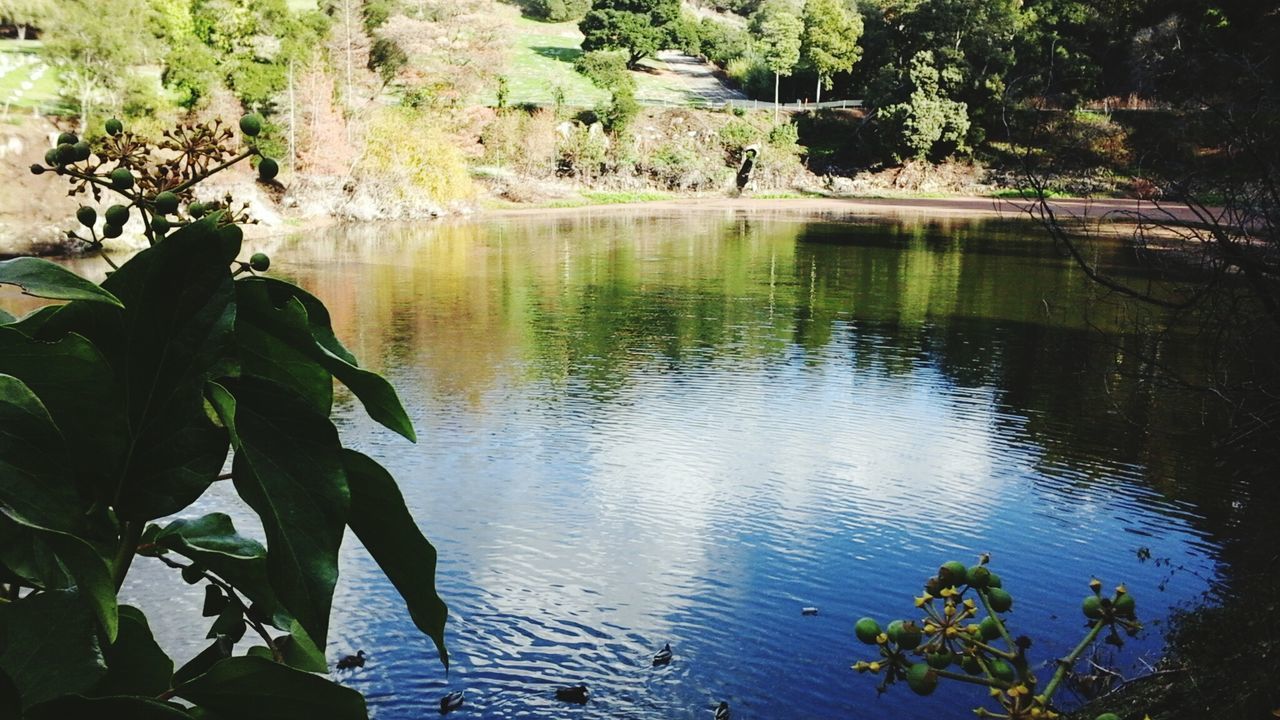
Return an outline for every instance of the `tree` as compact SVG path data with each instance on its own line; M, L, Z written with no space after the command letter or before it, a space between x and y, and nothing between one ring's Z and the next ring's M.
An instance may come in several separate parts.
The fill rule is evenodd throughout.
M970 126L966 105L947 96L943 82L949 78L953 84L958 78L958 71L953 68L938 69L932 52L922 51L912 58L909 73L910 95L901 102L880 107L877 112L877 121L885 145L895 160L935 158L947 156L954 152L966 150L965 139Z
M343 383L379 424L413 442L415 430L388 381L362 368L335 336L323 302L295 285L266 275L271 260L261 253L240 261L243 211L195 201L192 186L227 167L257 157L259 178L272 180L278 166L255 145L262 118L248 115L239 123L250 147L236 148L232 131L221 123L179 125L154 146L110 119L104 137L91 145L68 133L32 172L67 180L74 195L120 199L100 216L91 204L75 213L83 230L68 232L98 254L132 217L140 220L149 246L118 266L98 285L48 261L20 257L0 264L0 282L54 302L19 319L0 311L0 658L0 713L28 720L95 717L184 720L214 716L260 720L319 717L335 720L366 720L363 696L322 676L339 552L347 527L354 532L404 599L410 616L448 664L442 635L448 610L435 592L435 550L418 529L393 478L373 459L344 446L331 418L335 379ZM160 562L203 590L211 645L180 667L157 645L142 609L121 604L120 592L135 562ZM218 481L226 481L258 517L267 546L240 534L223 513L167 520L188 508ZM237 644L246 635L262 641L237 656ZM162 604L152 612L175 612L174 604Z
M796 12L796 8L790 0L767 0L751 18L751 27L760 45L766 67L775 74L775 106L774 121L777 122L778 114L780 77L791 73L799 62L804 26Z
M806 0L803 15L804 28L801 52L804 63L813 69L818 76L815 97L815 102L821 102L822 87L831 88L833 74L850 71L862 53L857 43L863 31L862 18L857 12L849 12L842 0Z
M610 100L608 104L598 109L597 113L606 129L616 133L622 132L639 111L639 105L635 99L636 81L627 68L624 58L617 53L602 51L593 51L582 56L575 64L575 68L595 85L610 92Z
M633 70L642 59L668 47L674 42L674 27L681 17L679 0L596 0L592 8L578 25L584 36L582 47L584 52L599 50L621 50L627 53L626 67Z
M16 28L18 39L23 41L31 29L38 27L45 21L49 19L52 8L50 0L0 0L0 25L10 25Z
M93 0L65 0L56 4L55 12L50 15L48 30L42 52L49 63L59 68L64 86L81 117L82 127L98 105L117 109L121 103L125 80L131 73L134 66L142 64L151 58L155 49L155 38L149 34L151 11L145 0L121 0L104 4Z

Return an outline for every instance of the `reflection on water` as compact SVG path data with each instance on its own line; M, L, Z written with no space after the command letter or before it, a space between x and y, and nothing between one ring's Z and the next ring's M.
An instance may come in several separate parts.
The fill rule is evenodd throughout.
M340 394L340 426L351 444L380 458L400 480L413 513L441 551L440 587L452 610L448 677L354 538L345 547L329 655L366 649L370 664L343 680L367 693L378 718L423 718L448 689L468 692L460 718L705 718L725 699L739 718L932 718L964 715L983 695L969 687L946 687L925 700L900 690L878 700L872 680L848 669L867 652L851 636L858 616L912 616L911 597L939 562L989 551L1015 598L1015 628L1037 638L1034 659L1062 655L1083 632L1078 605L1091 575L1128 583L1149 621L1197 594L1213 569L1213 548L1181 494L1203 463L1194 446L1163 445L1149 437L1105 371L1137 337L1123 333L1114 309L1089 302L1089 284L1026 230L975 225L805 223L781 217L693 216L517 218L470 224L340 231L294 240L272 251L275 266L327 301L339 334L367 366L387 372L406 402L422 440L415 447L369 422ZM162 568L149 566L128 591L146 606L163 599L198 606L199 596ZM151 617L180 659L200 649L190 632ZM594 700L580 709L555 702L555 685L588 684ZM1168 571L1137 560L1139 546L1188 568L1159 591ZM1160 651L1155 631L1126 647L1122 664ZM676 657L668 668L650 668L651 653L670 641ZM226 506L232 490L219 484L197 510Z

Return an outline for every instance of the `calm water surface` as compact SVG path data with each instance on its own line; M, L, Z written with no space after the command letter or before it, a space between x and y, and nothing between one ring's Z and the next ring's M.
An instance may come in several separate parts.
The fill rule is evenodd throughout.
M439 584L452 612L448 632L453 665L447 676L387 583L352 537L344 547L329 657L365 649L371 662L341 680L365 692L378 719L432 717L445 691L466 690L466 705L453 718L709 718L717 701L730 701L736 718L966 718L983 693L953 684L922 700L901 687L878 699L874 680L848 668L870 654L851 634L857 617L917 617L910 598L941 561L988 552L1015 598L1014 629L1038 638L1031 655L1039 662L1064 653L1083 634L1079 603L1091 575L1130 585L1145 620L1158 622L1199 593L1214 572L1215 547L1186 488L1200 486L1205 461L1196 445L1154 439L1144 430L1175 411L1178 398L1132 390L1112 367L1134 342L1117 309L1090 301L1093 288L1029 229L916 221L814 223L781 216L703 214L500 219L472 224L337 231L297 238L271 250L277 268L327 301L340 336L366 365L388 373L415 421L421 441L414 446L368 421L342 394L338 421L348 443L379 458L399 478L412 513L440 551ZM145 607L163 601L199 606L200 594L154 562L126 592ZM1129 670L1161 651L1159 627L1126 646L1116 659ZM180 663L202 647L197 636L152 616ZM556 685L587 683L594 697L586 707L560 705L551 696ZM219 483L194 511L200 513L233 505L233 489ZM651 669L650 655L668 641L676 654L669 668ZM1186 569L1174 572L1137 558L1143 548ZM251 533L255 519L239 505L236 524Z

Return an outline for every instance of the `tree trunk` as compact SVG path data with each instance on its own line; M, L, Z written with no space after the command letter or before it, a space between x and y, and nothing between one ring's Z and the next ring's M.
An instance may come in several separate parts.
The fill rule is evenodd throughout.
M816 88L815 101L815 106L821 103L822 78L821 75L819 75Z
M778 124L779 110L779 95L780 75L781 74L775 71L775 101L774 124Z

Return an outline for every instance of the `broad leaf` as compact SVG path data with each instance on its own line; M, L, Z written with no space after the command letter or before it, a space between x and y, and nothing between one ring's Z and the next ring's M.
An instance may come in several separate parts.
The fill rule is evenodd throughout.
M0 670L6 674L18 690L25 708L64 695L82 692L93 686L106 672L93 617L75 591L66 590L34 594L12 603L0 603L0 636L5 639L0 653Z
M225 659L217 663L207 672L175 688L176 695L203 708L242 720L313 720L320 717L329 720L363 720L368 717L364 699L358 692L338 685L320 676L308 673L258 657L243 656Z
M0 510L22 524L69 532L81 531L87 506L79 495L72 470L66 464L68 450L63 438L44 405L25 383L13 376L0 374Z
M276 384L246 378L228 387L235 396L235 429L240 442L234 457L232 476L237 491L261 518L268 542L268 572L278 599L321 648L325 644L333 591L337 577L337 556L346 523L349 499L338 436L331 422Z
M284 611L268 579L267 566L267 550L258 542L237 534L230 518L223 513L214 513L190 520L184 519L175 520L157 533L151 541L156 546L176 552L215 574L230 584L246 599L257 606L263 615L272 618L272 624L287 631L292 618Z
M273 380L293 389L311 402L320 411L327 412L332 398L317 387L322 381L317 372L321 368L347 386L362 403L372 419L412 441L416 438L411 422L392 386L381 376L357 366L354 358L334 337L327 313L316 299L288 283L260 278L250 278L236 282L239 311L237 330L245 372ZM312 313L323 314L313 319Z
M351 497L351 508L348 523L405 601L415 624L435 642L441 660L448 668L448 657L444 639L444 631L448 613L446 605L437 594L435 583L437 552L420 531L406 507L402 494L392 476L375 461L358 452L345 449L343 455Z
M94 687L92 695L99 696L132 695L157 696L169 689L175 664L163 651L155 641L145 615L137 608L126 605L119 607L119 631L115 642L103 649L108 670L106 677Z
M121 462L127 448L125 420L122 411L123 406L112 368L99 350L86 338L74 333L63 336L55 342L38 341L11 326L0 328L0 372L19 378L41 399L69 446L78 451L67 454L81 477L93 479L82 483L84 493L109 502L113 488L106 487L113 471Z
M73 718L115 718L131 720L191 720L191 716L180 706L147 697L128 696L87 697L79 696L66 696L31 708L24 717L28 720L67 720Z
M2 309L0 309L0 325L6 325L15 322L16 319L13 315Z
M20 716L22 711L21 697L17 687L4 671L0 668L0 718L16 718Z
M21 257L0 262L0 284L10 284L19 286L25 294L41 298L104 303L118 307L124 307L120 300L107 290L59 265L43 259L30 257Z
M220 638L203 650L177 670L174 674L172 683L175 688L196 677L204 674L218 662L229 657L234 645L228 638Z
M238 250L238 243L223 241L209 220L203 220L176 232L164 241L134 256L102 284L125 303L125 310L73 301L43 322L35 336L40 339L58 339L70 331L84 335L101 351L114 370L116 380L124 390L124 422L128 435L128 450L112 473L114 506L121 519L146 520L177 512L195 500L219 474L229 446L225 431L206 416L202 394L206 380L233 371L234 286L228 265Z
M317 648L300 624L294 621L290 630L290 634L276 638L276 644L285 662L295 668L310 672L327 672L328 668L323 651Z
M14 577L5 577L6 583L16 580L25 586L46 590L68 589L74 582L52 550L41 538L40 532L19 524L0 512L0 564Z

